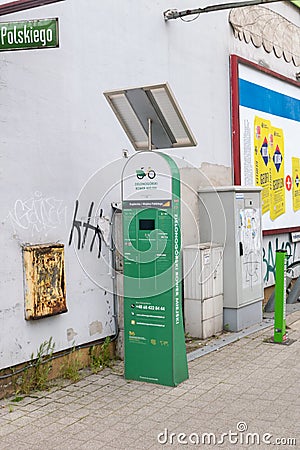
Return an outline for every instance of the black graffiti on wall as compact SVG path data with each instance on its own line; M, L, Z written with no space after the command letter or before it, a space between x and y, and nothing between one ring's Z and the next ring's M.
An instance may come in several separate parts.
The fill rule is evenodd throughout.
M101 255L102 241L102 234L98 224L96 225L91 224L91 219L96 217L93 217L94 202L91 202L89 209L88 214L85 220L79 220L77 216L79 207L79 202L80 201L76 200L74 213L72 225L69 238L69 246L71 245L74 237L74 230L76 231L77 241L77 249L79 250L84 249L87 241L88 236L92 234L89 232L93 232L90 242L89 249L92 253L96 240L98 244L98 253L97 255L99 259ZM99 214L96 218L101 218L103 215L103 211L101 208Z

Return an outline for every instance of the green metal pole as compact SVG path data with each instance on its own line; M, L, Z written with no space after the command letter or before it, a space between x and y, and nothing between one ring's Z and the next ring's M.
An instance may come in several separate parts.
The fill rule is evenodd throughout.
M275 293L275 299L274 322L274 342L281 343L286 340L286 317L285 319L286 311L286 301L285 297L286 291L286 272L287 252L284 250L277 250L276 255L275 266L276 270Z

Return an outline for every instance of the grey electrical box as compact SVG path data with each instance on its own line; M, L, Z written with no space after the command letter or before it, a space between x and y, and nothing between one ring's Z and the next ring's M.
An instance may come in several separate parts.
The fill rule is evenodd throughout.
M185 330L190 336L203 339L213 336L223 330L223 249L221 246L211 243L189 245L183 248L184 293L184 308Z
M263 278L262 273L262 240L261 217L261 187L254 187L231 186L203 189L199 191L200 217L200 237L202 242L217 242L224 246L224 258L223 262L224 272L224 309L223 313L224 327L232 331L238 331L262 321Z

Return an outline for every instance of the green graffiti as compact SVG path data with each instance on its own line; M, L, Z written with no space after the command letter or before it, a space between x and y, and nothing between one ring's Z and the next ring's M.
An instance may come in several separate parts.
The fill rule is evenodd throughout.
M274 277L274 281L276 279L275 260L277 250L286 250L288 258L288 264L294 261L295 257L296 247L296 243L294 243L292 249L292 244L288 241L284 242L283 240L280 247L279 238L276 238L275 243L275 250L273 247L272 241L269 241L267 248L267 252L263 247L263 262L265 265L265 270L264 281L266 284L269 280L272 273Z

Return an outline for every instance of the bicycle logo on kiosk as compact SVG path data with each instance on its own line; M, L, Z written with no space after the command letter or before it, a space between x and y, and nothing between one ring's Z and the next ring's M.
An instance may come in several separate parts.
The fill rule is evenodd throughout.
M143 178L147 176L148 176L148 178L152 180L153 179L156 177L156 173L150 166L145 172L144 167L141 167L141 169L136 170L136 175L139 180L145 179Z

